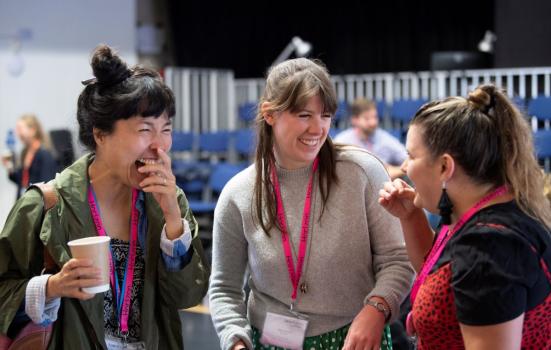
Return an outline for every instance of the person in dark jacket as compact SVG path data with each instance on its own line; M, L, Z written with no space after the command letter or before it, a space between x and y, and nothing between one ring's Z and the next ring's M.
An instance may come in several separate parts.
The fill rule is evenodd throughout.
M48 137L44 132L42 127L36 115L32 114L25 114L18 119L16 126L16 134L24 146L17 166L14 166L13 161L6 158L2 159L3 164L8 170L9 179L18 186L16 199L21 196L30 184L46 181L54 178L57 168L57 164L50 150Z

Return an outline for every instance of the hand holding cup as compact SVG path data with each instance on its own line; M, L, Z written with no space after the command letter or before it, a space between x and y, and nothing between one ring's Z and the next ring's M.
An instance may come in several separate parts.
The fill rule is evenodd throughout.
M105 236L94 236L68 242L73 258L67 262L57 274L51 276L48 280L46 294L48 298L61 297L70 297L85 300L92 298L97 293L104 292L109 289L109 244L110 238Z

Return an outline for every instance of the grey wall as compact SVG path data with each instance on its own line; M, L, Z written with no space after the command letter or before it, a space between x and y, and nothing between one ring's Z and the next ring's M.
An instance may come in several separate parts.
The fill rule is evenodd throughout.
M137 57L135 52L136 0L95 0L91 1L79 0L0 0L0 149L5 148L5 139L8 129L13 128L17 119L22 113L31 112L36 113L43 123L44 129L68 128L76 132L76 103L78 95L82 89L80 81L92 77L91 69L89 65L90 53L97 44L106 43L115 46L126 60L132 64L136 63ZM13 58L9 37L22 28L31 29L32 38L22 43L21 57L26 65L22 75L13 76L8 73L7 65ZM8 181L5 169L0 166L0 229L15 198L15 186Z

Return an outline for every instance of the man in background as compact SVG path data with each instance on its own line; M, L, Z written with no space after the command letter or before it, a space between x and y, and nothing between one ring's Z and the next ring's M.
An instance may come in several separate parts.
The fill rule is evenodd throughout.
M354 101L351 106L351 121L352 127L340 133L335 137L334 141L339 143L353 145L368 150L382 160L386 167L392 179L405 175L400 168L401 164L407 159L407 153L405 147L393 136L388 132L378 127L379 120L376 105L373 101L363 98L359 98Z

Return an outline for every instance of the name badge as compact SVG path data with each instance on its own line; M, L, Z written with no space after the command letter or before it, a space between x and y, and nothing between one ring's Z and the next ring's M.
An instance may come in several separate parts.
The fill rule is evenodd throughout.
M308 321L298 318L290 317L268 312L264 324L260 341L264 344L266 344L294 350L302 349L305 337L306 330L308 325Z
M145 344L144 342L134 342L132 343L126 342L122 339L114 337L110 335L106 335L105 340L108 350L144 350L146 349Z

